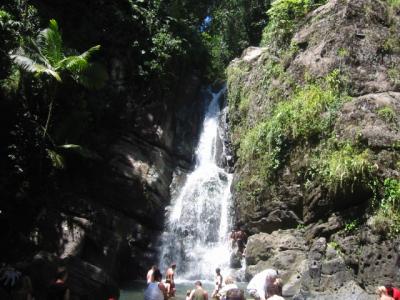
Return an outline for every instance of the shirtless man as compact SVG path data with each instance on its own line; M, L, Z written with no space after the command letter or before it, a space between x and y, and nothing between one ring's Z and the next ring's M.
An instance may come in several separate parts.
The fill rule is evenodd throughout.
M200 281L196 281L195 284L195 289L193 290L192 291L189 297L190 300L208 300L208 295L207 291L202 288L202 284Z
M176 263L172 263L170 267L167 269L166 274L166 281L167 279L170 283L170 295L173 297L175 294L175 285L174 278L176 266Z
M222 287L223 279L221 274L220 273L220 268L218 268L215 270L216 272L215 287L213 292L211 298L219 298L217 295L219 291Z
M242 254L244 253L246 240L247 239L247 235L246 234L242 228L240 228L236 231L235 235L238 248L238 251Z
M153 274L154 272L157 268L157 266L153 265L147 273L146 280L147 278L147 284L152 283L150 282L154 282L154 278Z

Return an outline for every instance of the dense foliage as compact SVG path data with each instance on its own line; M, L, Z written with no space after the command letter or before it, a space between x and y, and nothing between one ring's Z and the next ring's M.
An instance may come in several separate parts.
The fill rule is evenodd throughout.
M89 185L94 185L96 175L102 172L109 144L120 136L124 129L136 126L145 107L173 101L184 82L194 74L206 83L224 77L226 64L250 44L257 45L268 19L266 15L270 0L200 1L189 0L181 1L130 1L72 1L67 4L59 1L5 0L0 5L0 116L2 145L0 149L0 163L3 167L0 172L0 234L9 244L1 243L0 252L4 260L19 259L38 249L56 250L61 212L68 211L69 199L73 193L90 194Z
M317 12L312 19L306 15L327 1L289 0L275 0L267 13L269 22L263 31L261 44L265 47L259 55L256 62L236 61L229 66L227 74L229 113L232 130L232 137L238 160L237 165L240 178L236 182L237 197L244 210L268 207L277 201L290 202L287 197L296 197L286 191L292 188L288 183L298 186L305 194L305 201L317 194L324 195L324 200L345 215L349 211L343 212L352 204L365 204L365 208L354 214L364 220L353 219L344 225L344 232L348 234L354 231L357 226L364 226L368 217L371 228L385 235L397 235L399 231L398 180L393 174L398 174L399 165L394 163L398 159L397 144L390 146L394 157L384 161L387 166L378 161L379 151L358 137L350 140L341 136L336 127L340 123L345 103L354 100L350 95L351 86L355 83L349 81L349 68L354 67L345 65L351 55L347 49L339 46L336 53L339 63L332 65L330 69L319 72L320 77L309 74L308 64L315 58L318 66L319 57L308 57L303 53L313 48L308 45L302 45L292 35L319 18ZM390 104L375 109L376 117L389 126L398 130L398 118L395 109ZM385 53L398 53L398 40L395 36L395 22L391 19L390 24L391 28L383 46ZM398 75L398 68L394 66L388 69L388 78L397 85ZM398 8L398 1L388 1L388 15L392 19ZM395 171L382 175L384 167ZM305 62L306 67L300 67Z

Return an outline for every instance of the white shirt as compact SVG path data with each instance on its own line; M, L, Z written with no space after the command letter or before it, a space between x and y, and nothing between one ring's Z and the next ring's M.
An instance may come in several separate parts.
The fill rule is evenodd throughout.
M252 290L256 290L261 299L265 299L265 292L268 286L268 284L266 280L267 277L277 276L277 271L273 269L267 269L257 274L252 278L247 287L248 291Z

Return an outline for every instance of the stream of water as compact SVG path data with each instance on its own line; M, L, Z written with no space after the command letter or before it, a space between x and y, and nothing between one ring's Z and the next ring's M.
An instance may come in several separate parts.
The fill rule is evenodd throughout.
M212 97L205 114L202 130L196 152L196 165L193 172L188 175L183 186L179 188L177 195L172 201L165 230L162 236L162 246L160 260L160 266L163 271L171 262L175 262L177 266L176 275L178 279L193 280L198 279L213 280L215 273L215 268L227 269L229 265L229 245L228 236L229 222L228 213L231 197L230 188L233 176L217 165L219 155L217 146L220 142L220 99L223 95L224 89L216 93L212 93Z
M231 202L231 194L230 190L232 179L232 174L227 173L224 169L218 166L217 160L224 156L224 148L221 139L221 113L220 104L224 89L216 93L210 92L211 100L207 107L203 122L201 133L196 151L196 164L194 170L188 174L183 185L175 188L171 205L168 209L166 226L161 238L160 261L159 267L163 274L169 265L174 261L177 265L176 274L177 292L176 299L185 299L186 289L193 289L193 280L202 280L203 286L211 292L213 288L213 283L216 267L220 268L224 276L228 275L231 271L229 267L230 251L228 238L230 226L229 213ZM122 290L121 299L143 299L143 292L146 285L142 282L138 282L126 289Z

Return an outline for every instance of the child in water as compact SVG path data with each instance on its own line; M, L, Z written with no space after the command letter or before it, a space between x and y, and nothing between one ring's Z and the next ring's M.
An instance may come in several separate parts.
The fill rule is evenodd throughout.
M190 298L191 290L187 290L186 296L186 300L190 300Z

